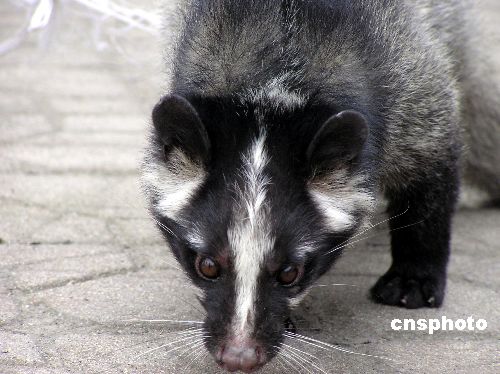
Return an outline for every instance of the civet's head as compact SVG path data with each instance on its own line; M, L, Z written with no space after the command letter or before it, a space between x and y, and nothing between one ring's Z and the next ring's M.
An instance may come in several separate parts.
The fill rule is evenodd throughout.
M203 295L201 301L207 313L204 327L210 337L206 339L206 346L220 365L228 370L250 372L259 368L273 357L281 343L291 308L299 301L306 291L332 264L340 252L336 247L341 246L355 231L372 206L372 196L367 190L363 176L368 131L365 117L356 111L339 111L325 105L302 103L292 106L267 106L258 99L185 97L171 95L162 99L153 110L153 127L143 169L143 183L151 204L152 215L163 225L163 233L175 256Z

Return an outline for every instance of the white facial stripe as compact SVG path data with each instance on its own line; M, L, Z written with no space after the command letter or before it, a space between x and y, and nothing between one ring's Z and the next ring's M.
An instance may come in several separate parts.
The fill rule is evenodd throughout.
M228 237L230 246L234 254L235 261L236 281L235 287L236 293L236 308L232 323L233 333L237 336L250 333L255 314L255 309L257 281L262 268L265 257L272 249L274 245L274 239L270 234L269 212L266 203L266 187L269 183L269 178L263 173L268 160L265 148L265 134L261 133L259 137L252 145L248 154L243 157L244 164L242 172L245 183L244 189L239 191L238 204L234 213L234 223L228 230Z
M360 176L350 176L344 171L335 171L320 180L313 180L309 186L309 193L326 219L330 229L333 231L342 231L351 228L356 224L354 214L356 212L362 212L364 216L370 214L375 209L375 200L373 195L368 191L362 187L364 179Z
M179 149L175 147L169 155L167 162L149 160L144 165L144 171L142 177L142 181L148 191L159 198L155 208L160 214L170 218L175 219L178 213L188 204L189 200L204 181L206 174L203 168L199 165L193 162Z

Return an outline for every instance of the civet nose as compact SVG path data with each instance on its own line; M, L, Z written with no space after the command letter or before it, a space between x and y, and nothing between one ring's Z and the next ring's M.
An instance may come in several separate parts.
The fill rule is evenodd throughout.
M249 339L250 340L238 341L230 341L221 347L216 354L217 363L225 369L231 372L242 371L246 373L250 373L256 370L264 364L266 360L264 351L260 345Z

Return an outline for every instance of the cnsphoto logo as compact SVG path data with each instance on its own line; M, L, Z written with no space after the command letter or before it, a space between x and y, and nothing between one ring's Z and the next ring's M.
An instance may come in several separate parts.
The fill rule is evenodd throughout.
M476 320L471 316L466 319L459 319L453 320L444 316L440 319L416 319L418 320L410 319L393 319L391 322L391 328L395 331L426 331L430 334L432 334L436 331L451 331L455 330L460 331L482 331L486 330L488 324L485 319L478 319Z

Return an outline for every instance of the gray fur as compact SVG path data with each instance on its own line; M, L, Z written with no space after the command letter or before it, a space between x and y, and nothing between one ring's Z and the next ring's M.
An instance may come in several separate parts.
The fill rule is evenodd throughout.
M432 9L428 14L429 21L445 42L446 47L452 57L453 69L453 74L456 79L460 95L461 123L466 145L465 153L464 172L465 182L487 193L490 199L498 201L500 197L500 92L498 81L494 80L493 67L490 55L494 41L487 36L485 27L481 27L482 19L478 6L479 1L436 0L432 1L424 0L421 4L430 3Z
M418 177L427 169L421 166L454 151L446 147L435 147L434 144L447 144L453 148L461 148L461 128L469 143L465 174L475 184L486 190L494 197L498 197L500 171L498 93L498 89L488 79L488 65L478 57L477 36L470 33L478 28L473 23L473 1L446 0L384 1L352 0L352 6L361 9L365 17L361 19L350 19L347 13L343 27L334 28L330 35L317 30L314 22L297 23L292 9L283 29L279 1L248 0L247 12L236 23L228 19L230 2L212 1L183 1L180 5L186 29L181 26L172 57L173 68L171 87L176 92L212 96L225 95L265 97L262 91L276 80L276 72L267 70L269 66L279 67L280 90L289 92L292 98L313 98L327 102L339 92L355 97L358 102L369 105L370 97L362 97L371 89L390 91L391 102L380 103L386 108L387 135L384 156L379 169L381 185L396 188ZM363 22L373 40L370 45L359 42L356 27ZM284 45L279 42L287 37L285 29L291 36ZM377 42L385 49L371 48ZM371 76L369 71L378 71L377 76Z

